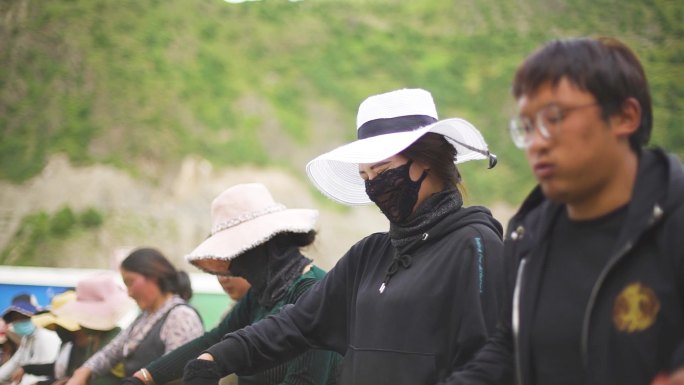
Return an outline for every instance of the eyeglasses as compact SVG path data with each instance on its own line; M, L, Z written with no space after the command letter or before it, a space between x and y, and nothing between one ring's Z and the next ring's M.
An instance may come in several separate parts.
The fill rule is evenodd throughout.
M521 149L527 149L531 144L534 136L535 126L544 139L549 139L558 135L562 121L570 112L584 108L599 105L595 101L594 103L571 107L562 108L554 104L550 104L536 112L533 120L527 117L519 115L511 119L509 126L509 131L514 144Z

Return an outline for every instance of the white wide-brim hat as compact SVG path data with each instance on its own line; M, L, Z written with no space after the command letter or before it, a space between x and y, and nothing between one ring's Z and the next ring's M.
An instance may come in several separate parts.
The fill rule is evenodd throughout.
M269 240L279 233L291 232L296 233L306 233L315 230L319 211L310 209L289 209L282 204L276 202L264 185L257 183L237 185L227 189L213 200L211 209L212 219L212 225L211 236L204 241L185 257L187 261L204 271L213 274L227 274L230 261L241 254Z
M360 205L372 203L365 191L365 184L359 173L359 164L379 162L403 151L424 135L430 132L440 134L457 150L456 164L472 160L490 159L490 169L496 162L496 156L490 153L487 144L478 129L464 119L454 118L439 121L433 99L429 92L421 89L402 89L386 93L372 96L363 101L359 107L357 118L357 135L359 139L318 156L307 164L306 171L313 184L325 195L338 202L348 205Z

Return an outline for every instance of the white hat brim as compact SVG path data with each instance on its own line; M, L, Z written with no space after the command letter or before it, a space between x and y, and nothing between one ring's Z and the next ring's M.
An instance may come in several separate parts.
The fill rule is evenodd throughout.
M460 118L452 118L443 120L421 128L411 131L386 134L358 140L339 147L321 155L309 162L306 167L307 174L312 182L323 194L340 203L353 206L372 203L365 191L365 184L359 173L358 164L379 162L401 152L428 132L442 134L457 150L457 164L472 160L487 159L488 147L480 132L470 123ZM475 151L462 145L461 143L481 151Z
M316 229L316 224L318 217L318 211L309 209L284 209L286 210L271 213L257 217L217 232L204 241L185 257L188 262L208 273L215 274L224 274L228 272L229 262L237 256L269 240L277 234L286 232L305 233Z

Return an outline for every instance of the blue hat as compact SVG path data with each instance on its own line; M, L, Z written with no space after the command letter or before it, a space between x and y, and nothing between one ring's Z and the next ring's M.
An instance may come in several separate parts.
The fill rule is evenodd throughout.
M19 294L13 297L12 301L10 306L3 311L2 317L5 321L9 323L9 315L14 312L21 314L25 316L30 317L40 310L36 300L34 296L29 294L23 293L24 294Z

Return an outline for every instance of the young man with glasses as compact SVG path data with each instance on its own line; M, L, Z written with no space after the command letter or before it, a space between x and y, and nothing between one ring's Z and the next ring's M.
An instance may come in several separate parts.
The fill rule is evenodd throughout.
M652 126L651 99L645 73L636 55L623 43L610 38L553 40L527 58L519 68L512 83L520 114L511 121L510 131L515 144L524 151L538 184L509 224L505 244L509 293L507 307L497 333L466 368L449 379L453 384L621 384L684 384L684 235L684 170L679 159L659 149L646 149Z

